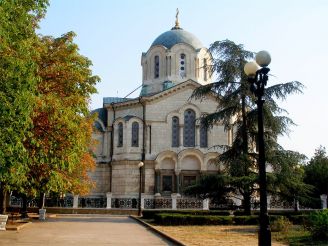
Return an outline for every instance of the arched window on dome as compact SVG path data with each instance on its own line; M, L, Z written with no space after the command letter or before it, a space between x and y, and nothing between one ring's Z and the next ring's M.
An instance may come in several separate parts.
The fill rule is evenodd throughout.
M139 126L138 122L133 122L132 127L132 141L131 146L134 147L138 147L139 145Z
M118 126L118 140L117 147L122 147L123 145L123 123L119 123Z
M186 56L183 52L182 54L180 54L179 70L179 74L181 78L185 78L186 76Z
M180 137L179 130L179 118L175 116L172 119L172 147L179 147L179 135Z
M187 147L194 147L195 145L195 112L191 109L187 109L184 113L184 146Z
M159 65L159 57L157 54L154 58L154 78L159 78L159 69L160 71L159 67L160 63Z
M203 148L209 147L208 146L208 133L206 125L203 123L201 123L200 126L200 147Z

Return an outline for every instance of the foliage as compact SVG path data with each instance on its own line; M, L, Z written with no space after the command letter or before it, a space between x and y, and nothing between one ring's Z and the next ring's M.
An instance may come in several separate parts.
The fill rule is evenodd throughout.
M205 99L206 95L214 92L217 96L218 107L216 112L202 116L201 120L208 126L213 126L218 123L223 123L226 130L234 132L234 138L231 146L222 146L224 151L217 160L226 167L227 174L231 177L233 185L243 197L245 210L250 214L250 205L251 197L257 189L258 176L256 171L258 154L254 152L256 139L258 138L257 125L257 112L256 99L250 90L247 78L243 71L244 66L248 60L254 56L254 53L244 49L243 45L238 45L233 42L228 40L214 42L209 48L213 56L212 70L217 76L217 81L197 88L193 93L192 97L196 99ZM264 97L266 102L264 105L264 134L266 146L267 160L269 163L275 159L271 156L277 156L282 149L277 142L278 135L288 134L288 126L294 123L291 119L281 114L286 111L279 107L276 100L285 100L289 94L302 92L303 85L296 81L286 83L274 85L266 89Z
M210 198L214 203L221 204L225 204L226 202L227 195L232 189L228 187L228 183L229 181L227 176L226 175L222 175L218 174L220 175L207 175L201 176L199 180L195 184L188 187L184 190L184 193L188 195L197 195L202 199Z
M288 233L289 230L292 225L292 223L285 217L281 216L272 222L270 226L272 232L281 232L285 234Z
M166 213L174 214L179 213L177 214L194 215L209 215L213 216L214 215L224 216L228 216L230 215L230 211L212 210L143 210L142 215L143 218L146 219L153 219L155 214L163 214L161 213L168 214Z
M38 77L36 76L37 66L34 59L36 52L34 48L34 44L37 37L35 32L38 22L45 12L48 0L28 0L24 1L12 0L1 0L0 3L0 103L0 124L1 128L0 137L0 193L2 194L11 188L19 188L21 184L27 181L25 174L27 170L26 164L28 155L23 143L28 136L30 127L32 122L30 118L33 107L34 96ZM3 204L3 196L0 195L1 205Z
M327 194L328 196L328 157L326 153L326 151L324 147L320 146L315 152L314 156L305 167L305 182L315 187L312 193L312 196L315 200L315 198L319 198L321 194Z
M255 225L259 224L259 217L256 215L249 215L245 216L234 216L233 219L235 225Z
M268 189L271 194L278 195L280 199L290 202L294 202L298 201L302 204L310 199L310 195L312 191L313 187L303 182L305 173L304 170L304 164L306 157L303 155L293 151L283 150L274 150L270 152L269 157L271 161L270 163L274 171L273 174L268 176L272 178L268 182L269 184ZM295 211L297 208L295 203L295 205Z
M56 192L75 192L81 194L86 194L91 186L93 184L86 173L94 167L94 160L89 152L88 147L91 141L93 118L89 116L88 105L91 94L97 92L94 86L99 80L98 76L93 76L90 67L92 64L90 60L78 53L78 46L72 41L75 35L72 31L59 38L55 38L47 36L40 38L36 45L39 54L36 58L38 66L38 74L41 79L37 86L38 95L32 116L33 124L32 135L25 141L25 145L29 151L29 182L25 188L34 196L39 191L43 193L51 191Z
M229 225L233 223L233 219L231 216L203 215L191 215L181 214L162 213L158 214L155 214L154 219L155 223L161 225Z
M307 228L310 232L313 238L317 240L328 240L328 209L324 209L326 210L318 211L314 212L309 215L308 220Z

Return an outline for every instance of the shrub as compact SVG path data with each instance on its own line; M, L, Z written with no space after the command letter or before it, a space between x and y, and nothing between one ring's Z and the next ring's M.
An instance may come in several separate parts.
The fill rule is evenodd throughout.
M249 215L247 216L237 216L233 217L234 224L239 225L255 225L259 223L259 217L256 215Z
M212 215L227 216L231 215L229 211L225 211L211 210L212 211L204 210L144 210L142 214L144 219L153 219L154 217L154 215L162 213L171 214L177 214L196 215Z
M293 224L298 225L304 225L308 217L308 215L304 214L300 214L302 215L292 215L288 216L289 219Z
M313 238L319 240L328 240L328 209L324 209L326 210L318 211L314 212L309 215L308 218L307 224L307 228L310 232Z
M155 223L162 225L225 225L232 224L232 217L230 216L205 215L194 215L171 213L163 213L159 214L155 214L154 217Z
M272 222L270 227L272 232L281 232L285 234L289 231L289 229L292 225L292 224L286 217L282 216L280 216L280 217L276 219Z

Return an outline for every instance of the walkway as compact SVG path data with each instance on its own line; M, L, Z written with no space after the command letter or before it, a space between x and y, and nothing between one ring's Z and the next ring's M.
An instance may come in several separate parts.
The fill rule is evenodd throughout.
M87 215L79 215L65 216L61 216L56 218L50 218L45 222L36 221L19 231L0 231L0 245L8 245L12 246L17 245L31 246L44 245L59 245L63 246L70 245L76 245L80 246L87 245L173 245L145 228L132 219L125 216Z

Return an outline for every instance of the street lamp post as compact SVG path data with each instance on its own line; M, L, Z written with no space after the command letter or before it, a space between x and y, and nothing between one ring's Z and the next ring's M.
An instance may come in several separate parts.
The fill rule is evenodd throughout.
M268 79L268 73L270 70L267 66L270 64L271 60L270 54L266 51L259 51L256 56L256 62L249 62L245 64L244 70L246 74L249 78L248 80L251 85L251 90L257 98L258 116L258 139L259 157L258 161L259 169L260 200L260 219L259 242L259 246L271 246L271 235L268 212L267 209L267 195L266 172L265 147L264 139L263 112L263 105L265 100L263 99L265 87L267 83Z
M144 165L144 164L142 161L138 163L139 175L139 196L138 211L138 216L141 216L141 199L142 183L142 168Z

